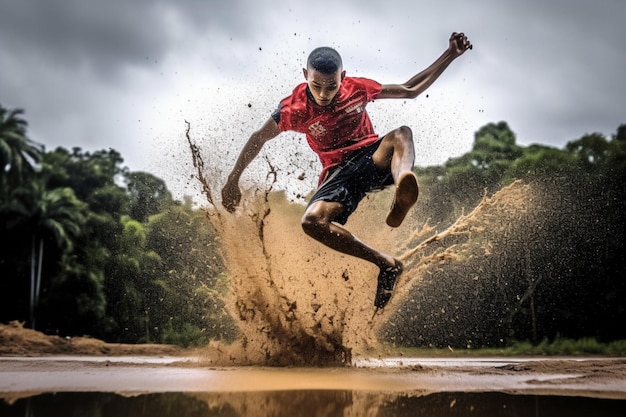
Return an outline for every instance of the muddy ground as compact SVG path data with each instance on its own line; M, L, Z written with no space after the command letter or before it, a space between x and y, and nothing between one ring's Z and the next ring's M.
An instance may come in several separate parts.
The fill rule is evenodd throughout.
M305 368L246 366L216 366L209 350L187 350L172 346L108 344L91 338L65 338L45 335L22 327L18 322L0 326L0 396L7 402L45 392L112 392L126 394L172 392L213 393L325 390L364 392L384 394L414 394L454 392L497 392L621 399L626 399L626 358L387 358L357 359L351 367Z

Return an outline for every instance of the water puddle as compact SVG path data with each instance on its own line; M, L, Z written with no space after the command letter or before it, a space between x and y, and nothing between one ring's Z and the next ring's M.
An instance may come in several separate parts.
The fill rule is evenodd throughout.
M579 397L539 395L515 395L495 392L483 393L457 393L453 392L413 395L341 390L294 390L288 391L223 393L155 393L130 396L111 393L79 392L46 393L9 401L0 401L0 415L6 417L21 416L32 417L63 416L138 417L143 416L150 417L265 416L381 416L413 416L441 417L446 416L570 416L624 416L626 411L626 400Z

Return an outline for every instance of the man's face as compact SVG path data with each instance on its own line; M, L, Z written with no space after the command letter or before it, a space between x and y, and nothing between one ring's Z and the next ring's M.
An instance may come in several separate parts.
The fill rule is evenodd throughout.
M337 71L332 74L328 74L322 73L314 69L304 69L304 75L316 103L321 106L325 106L329 105L339 90L341 83L345 76L345 71Z

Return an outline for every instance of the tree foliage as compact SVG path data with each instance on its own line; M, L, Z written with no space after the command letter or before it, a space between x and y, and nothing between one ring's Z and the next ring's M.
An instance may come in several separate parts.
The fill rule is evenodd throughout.
M9 111L0 106L0 196L4 196L6 192L13 188L17 187L26 183L34 171L35 166L39 161L42 149L41 146L30 140L26 134L27 123L21 116L24 112L19 109Z
M112 149L90 153L76 147L69 150L60 147L50 152L29 140L21 110L10 111L0 107L0 239L5 249L0 264L0 321L20 320L47 332L71 336L88 334L115 342L168 342L188 345L202 343L214 338L232 338L233 331L223 307L224 278L214 230L201 211L174 200L163 181L149 173L128 171L120 154Z
M477 255L450 264L429 274L428 280L417 286L385 331L390 340L407 345L468 346L499 346L518 339L539 342L544 339L590 337L606 341L626 338L624 327L614 325L626 321L626 280L624 236L626 211L625 125L620 126L612 139L597 133L587 134L559 149L538 145L523 148L515 145L514 135L505 123L489 124L477 132L473 150L440 166L417 169L422 187L419 216L436 221L444 228L468 208L474 207L486 191L492 193L520 178L533 187L532 215L519 213L514 223L506 224L496 232L488 229L482 234L490 241L489 254Z

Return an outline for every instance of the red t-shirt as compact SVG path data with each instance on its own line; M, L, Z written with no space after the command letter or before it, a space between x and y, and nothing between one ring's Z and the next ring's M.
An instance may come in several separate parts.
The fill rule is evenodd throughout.
M325 178L328 169L348 159L353 152L378 140L378 136L374 131L371 121L365 109L366 104L378 97L381 92L381 84L370 79L362 78L345 77L336 96L328 106L319 106L307 90L307 84L303 83L297 86L291 95L282 100L275 116L279 129L283 131L294 131L306 134L307 141L314 152L318 155L323 168L320 177L320 182Z

